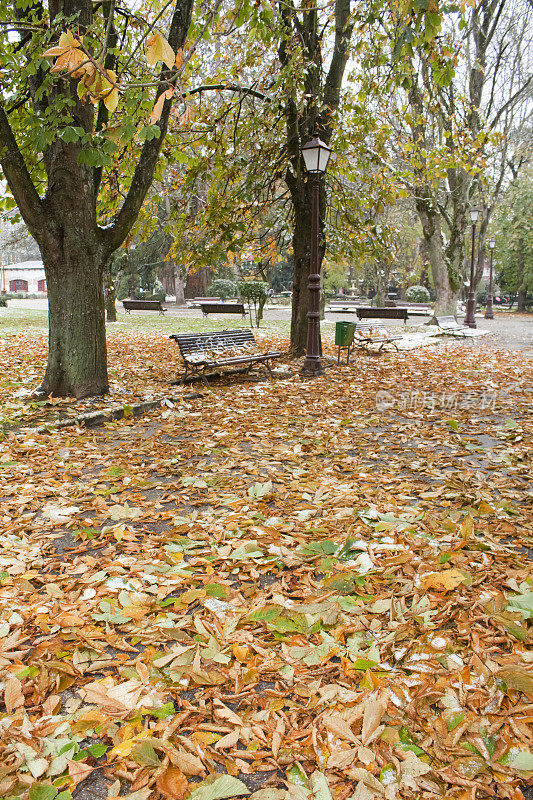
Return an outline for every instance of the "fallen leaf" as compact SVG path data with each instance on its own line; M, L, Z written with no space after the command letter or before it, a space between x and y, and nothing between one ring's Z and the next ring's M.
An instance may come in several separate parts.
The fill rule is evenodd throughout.
M189 784L184 774L177 767L167 767L167 769L157 777L156 784L158 791L170 800L183 800L189 791Z

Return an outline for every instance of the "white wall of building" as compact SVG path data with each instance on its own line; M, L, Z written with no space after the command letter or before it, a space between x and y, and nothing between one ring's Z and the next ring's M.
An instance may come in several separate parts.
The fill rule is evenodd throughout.
M18 263L2 265L0 275L0 288L2 292L12 293L13 292L43 296L46 296L46 281L44 267L42 261L26 261ZM16 288L11 284L17 280L26 282L27 286L27 290L22 288Z

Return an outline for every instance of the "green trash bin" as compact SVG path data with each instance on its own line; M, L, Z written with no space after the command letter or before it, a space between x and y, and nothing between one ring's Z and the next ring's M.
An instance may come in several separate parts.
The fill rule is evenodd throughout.
M347 348L347 363L349 363L350 350L354 337L357 323L344 321L340 321L336 322L335 333L335 343L338 348L338 365L340 362L340 352L341 348Z

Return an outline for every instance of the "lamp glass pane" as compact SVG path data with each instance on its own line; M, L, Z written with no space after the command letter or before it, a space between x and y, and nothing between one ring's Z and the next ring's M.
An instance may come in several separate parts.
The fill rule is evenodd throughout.
M489 241L489 247L492 249L496 248L495 247L495 239L496 238L492 237L491 238Z
M302 153L307 171L310 172L315 172L318 170L319 162L319 156L320 148L315 146L311 147L306 147L302 148Z
M470 211L470 216L472 223L473 223L477 222L479 215L479 210L476 208L471 208Z
M331 154L331 150L323 144L320 148L319 171L322 173L326 171L329 160Z

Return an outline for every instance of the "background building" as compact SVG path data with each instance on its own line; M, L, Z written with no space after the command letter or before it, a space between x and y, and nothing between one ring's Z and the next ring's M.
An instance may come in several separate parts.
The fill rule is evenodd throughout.
M0 288L3 294L8 293L17 293L46 296L46 280L43 262L39 260L29 260L11 264L2 264L0 275Z

